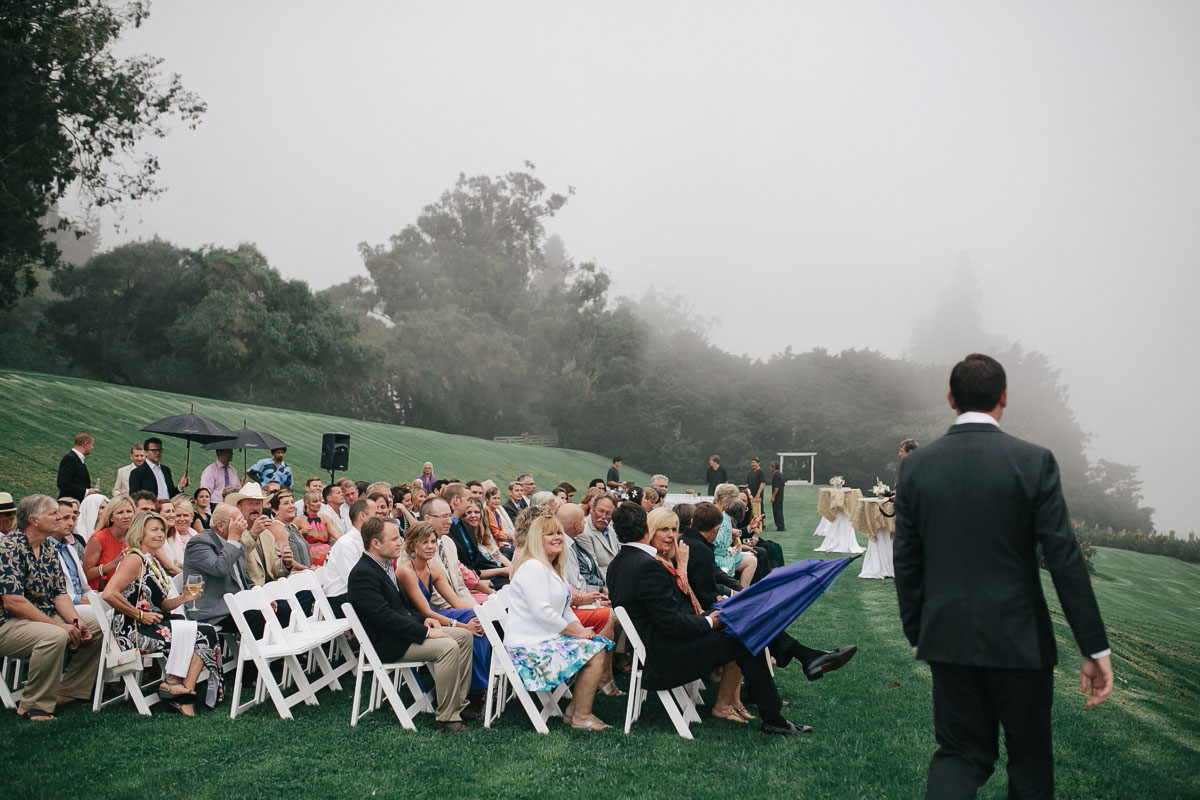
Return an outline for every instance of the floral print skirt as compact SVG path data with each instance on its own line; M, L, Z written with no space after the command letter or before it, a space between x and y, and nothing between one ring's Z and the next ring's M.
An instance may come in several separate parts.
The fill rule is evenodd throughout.
M614 646L614 642L602 636L586 639L560 635L530 647L516 647L506 648L527 690L535 692L548 691L570 679L597 654Z

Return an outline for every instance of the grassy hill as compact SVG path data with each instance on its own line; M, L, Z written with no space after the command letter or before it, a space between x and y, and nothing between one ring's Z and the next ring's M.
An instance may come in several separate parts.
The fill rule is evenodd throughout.
M287 459L297 480L322 474L319 469L321 435L334 430L351 435L350 477L360 480L410 481L419 474L424 461L432 460L438 477L493 479L503 485L524 471L533 474L539 487L549 489L565 479L580 488L593 478L605 476L612 454L599 455L580 451L498 443L472 437L217 400L20 371L0 370L0 488L20 496L36 491L55 495L56 464L70 447L74 433L83 429L96 436L96 447L86 463L94 480L99 479L106 494L111 490L117 469L128 463L129 445L149 436L138 429L164 416L187 413L193 403L196 412L235 429L245 426L274 435L289 444ZM177 479L183 475L186 443L164 436L164 460ZM201 470L214 459L198 445L191 445L191 486L197 486ZM622 478L646 485L651 474L626 464L621 470ZM249 464L268 453L248 450ZM698 464L696 477L702 476L706 464ZM241 469L241 455L235 454L234 465ZM682 475L672 485L684 489Z

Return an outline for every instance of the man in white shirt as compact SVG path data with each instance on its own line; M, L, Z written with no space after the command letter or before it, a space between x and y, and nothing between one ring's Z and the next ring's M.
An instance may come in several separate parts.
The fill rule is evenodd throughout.
M364 545L361 533L362 524L373 514L374 506L366 499L356 501L348 507L351 524L331 547L321 572L323 588L336 615L342 616L342 604L348 602L348 581L350 572L358 563L364 551Z
M145 449L141 443L133 443L130 449L131 463L124 466L117 470L116 479L113 488L113 494L129 494L129 477L131 472L145 462L146 458Z
M63 573L66 591L74 606L88 608L86 593L89 588L79 553L72 544L76 513L73 505L59 500L59 525L45 542L54 545Z

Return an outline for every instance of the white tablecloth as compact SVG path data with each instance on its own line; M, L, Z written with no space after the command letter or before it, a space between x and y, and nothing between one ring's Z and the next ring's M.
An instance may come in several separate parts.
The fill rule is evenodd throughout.
M815 552L831 552L856 554L865 552L865 548L858 544L853 528L847 515L839 511L825 536L824 541L819 547L815 548Z

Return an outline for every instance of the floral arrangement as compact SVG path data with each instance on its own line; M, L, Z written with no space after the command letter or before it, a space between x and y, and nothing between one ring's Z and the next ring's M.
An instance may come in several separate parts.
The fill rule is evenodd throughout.
M843 476L838 475L831 478L829 482L830 486L837 488L842 488L845 484L845 480Z
M877 477L876 482L872 489L873 494L878 497L891 493L891 487L885 484Z

